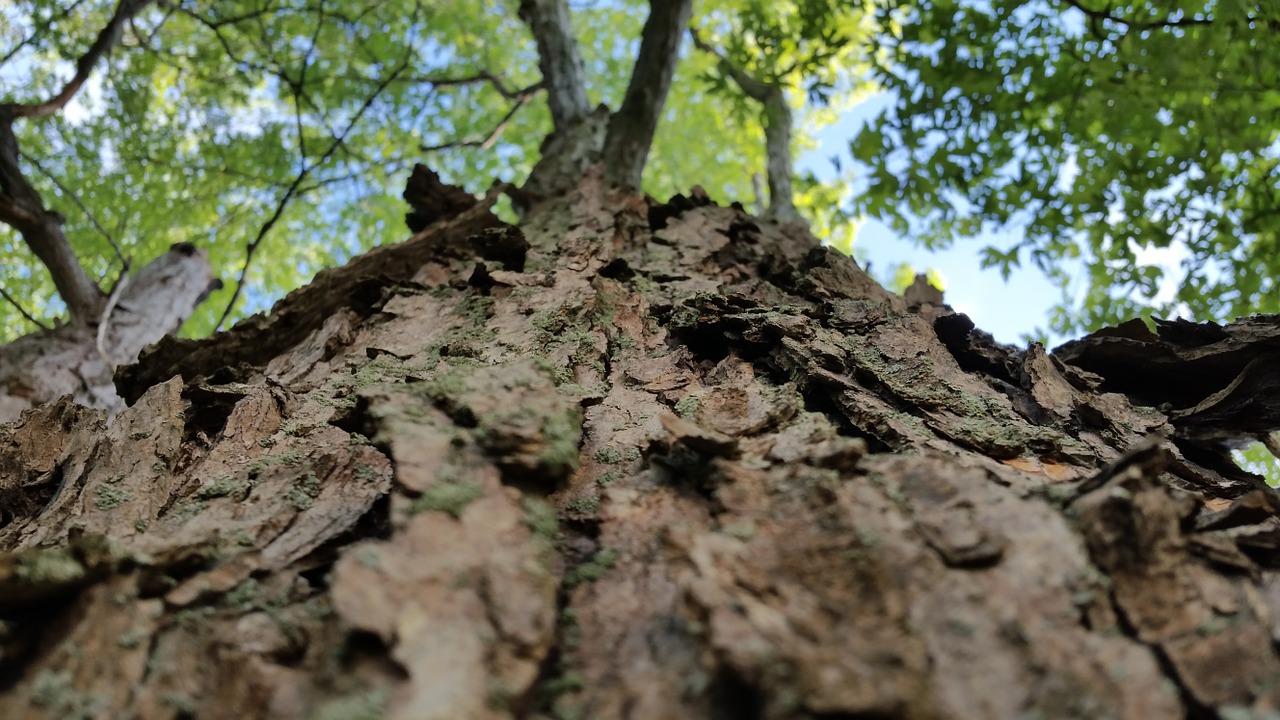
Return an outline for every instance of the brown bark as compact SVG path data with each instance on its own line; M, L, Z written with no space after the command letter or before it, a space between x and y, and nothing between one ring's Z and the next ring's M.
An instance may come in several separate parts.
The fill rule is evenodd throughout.
M41 406L0 432L0 702L7 718L588 718L1150 718L1262 716L1280 702L1274 619L1280 611L1275 507L1241 471L1191 458L1196 441L1177 411L1133 404L1098 368L1116 366L1104 342L1093 371L1066 364L1036 347L1020 352L995 344L932 301L914 309L797 227L762 223L697 195L661 205L611 191L598 171L564 201L511 228L488 213L493 198L436 221L402 245L377 249L288 296L267 316L202 341L166 340L118 379L130 406L108 428L101 413L62 402ZM1205 338L1192 338L1182 358L1201 360Z

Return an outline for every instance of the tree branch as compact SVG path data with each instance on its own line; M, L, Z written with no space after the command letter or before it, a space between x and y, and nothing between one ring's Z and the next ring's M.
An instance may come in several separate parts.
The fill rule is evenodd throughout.
M465 147L479 147L486 150L491 147L503 133L516 113L529 102L542 84L538 84L526 90L524 94L517 96L512 106L508 111L498 122L491 131L483 137L474 136L437 145L420 145L420 150L424 152L434 152L446 149Z
M399 79L400 82L418 83L429 84L436 88L482 83L488 83L503 97L510 100L518 100L544 87L544 80L524 88L512 89L506 85L502 79L486 70L482 70L473 74L455 77L439 76L407 76Z
M1213 20L1209 18L1198 19L1190 17L1184 17L1178 20L1172 20L1141 22L1128 20L1111 14L1111 7L1109 3L1106 9L1093 9L1086 6L1079 0L1061 0L1067 5L1078 10L1088 18L1095 21L1106 21L1124 25L1129 28L1139 30L1146 30L1212 24ZM1247 18L1253 19L1252 15Z
M610 120L603 151L607 180L617 186L639 188L645 164L679 58L679 49L691 15L692 0L651 0L649 16L642 31L641 44L622 105Z
M12 226L22 235L23 239L48 270L60 295L73 319L87 323L97 319L103 300L101 291L80 265L62 229L65 219L59 213L46 209L39 195L22 174L19 162L19 151L12 125L14 119L7 106L0 106L0 221Z
M269 232L280 219L289 203L299 192L303 182L315 168L323 164L341 147L347 136L386 88L390 86L408 67L414 54L411 47L406 53L399 66L392 71L388 77L382 80L357 110L341 133L335 137L325 151L314 163L305 164L294 180L281 196L273 213L261 227L255 237L247 246L245 261L232 295L214 328L215 332L220 329L231 313L243 290L254 255Z
M792 184L793 167L791 153L791 134L793 118L782 86L761 80L735 65L715 48L703 41L697 32L690 30L695 47L717 58L720 67L748 97L762 104L766 147L766 156L769 196L768 217L787 222L799 222L803 220L795 208Z
M19 156L31 164L52 183L80 209L94 227L108 242L117 258L126 267L128 262L123 255L121 248L110 233L103 227L94 214L72 190L64 185L57 177L34 158L19 149Z
M53 97L41 103L27 104L13 104L8 106L10 117L47 117L58 111L70 101L87 80L98 61L117 43L128 20L154 0L121 0L115 12L88 50L76 63L76 72L68 83Z
M41 322L33 316L14 298L6 291L0 287L0 297L2 297L8 302L27 320L43 330L49 330L50 327Z
M22 173L19 159L21 155L13 128L15 119L48 117L65 106L84 85L98 61L119 41L126 22L154 0L120 0L114 14L83 56L77 60L75 74L56 95L42 102L29 104L9 103L0 105L0 221L13 226L48 270L73 320L89 324L99 319L104 303L102 291L88 276L72 250L63 230L65 218L57 212L46 209L39 194Z
M590 113L591 109L587 95L585 74L581 57L570 24L567 0L520 0L519 16L530 28L539 52L539 67L547 93L547 99L555 131L568 127L577 119Z

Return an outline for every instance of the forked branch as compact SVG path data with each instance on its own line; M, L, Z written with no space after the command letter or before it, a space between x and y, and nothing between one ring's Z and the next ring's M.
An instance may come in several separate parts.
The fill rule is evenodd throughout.
M796 222L802 219L794 205L792 181L793 168L791 150L792 115L782 85L761 80L734 64L715 48L707 43L695 32L691 31L693 43L700 50L716 57L722 72L735 82L746 96L761 104L766 143L766 158L769 196L768 217L787 222Z

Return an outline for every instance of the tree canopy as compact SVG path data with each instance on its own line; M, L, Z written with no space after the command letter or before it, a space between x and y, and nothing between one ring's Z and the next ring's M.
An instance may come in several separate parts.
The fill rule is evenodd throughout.
M520 183L539 156L539 145L552 128L535 41L515 2L465 2L273 0L152 4L134 1L140 8L124 26L120 38L64 112L14 124L27 177L51 206L66 215L65 233L91 276L109 286L126 258L148 259L178 241L207 245L215 268L227 282L187 325L186 333L201 334L265 306L318 271L373 246L405 238L401 189L413 163L426 160L445 180L479 192L496 180ZM869 35L869 17L862 4L811 0L785 9L755 0L701 2L690 23L733 62L782 88L799 118L794 145L811 144L810 134L864 84L854 54ZM753 174L765 173L762 110L725 77L720 56L686 47L644 172L644 189L666 195L700 184L719 200L752 200ZM0 102L35 103L58 92L103 27L123 5L111 0L64 2L21 0L0 12ZM621 105L649 3L624 1L574 6L571 16L591 104ZM0 229L0 287L36 318L55 316L63 310L50 281L17 233ZM9 338L31 330L12 303L3 303L0 326ZM241 294L224 319L234 293Z
M777 217L803 216L820 235L848 252L858 215L884 217L911 239L940 247L997 224L1022 227L1023 241L1009 252L986 248L986 261L1008 272L1028 259L1063 284L1064 303L1050 323L1061 334L1153 313L1212 319L1280 309L1274 246L1280 226L1280 90L1280 15L1268 4L1228 0L1108 3L1094 0L822 0L716 0L698 3L644 171L643 189L662 196L700 185L719 201L741 200ZM22 173L49 206L66 216L65 235L92 280L108 289L128 261L145 261L177 241L208 246L215 269L227 282L187 325L186 333L203 334L265 307L320 269L405 235L399 191L413 163L426 159L447 180L478 192L496 180L520 184L537 161L555 116L526 11L542 2L255 0L196 2L18 0L0 10L0 102L61 110L12 122ZM572 33L580 51L588 104L623 105L643 26L656 4L619 0L571 6ZM12 338L62 313L66 304L13 224L0 228L0 286L12 300L0 305L0 334ZM855 164L824 180L792 176L791 154L813 146L813 133L875 86L892 94L892 106L851 142ZM1142 247L1185 247L1176 297L1156 302L1163 271L1137 263ZM106 26L120 16L119 36L83 74L77 72ZM1086 284L1067 284L1082 266Z
M1067 286L1062 260L1079 259L1087 277L1053 319L1052 328L1063 333L1117 323L1139 314L1219 319L1280 310L1280 256L1275 251L1280 225L1280 5L1242 0L1187 0L1114 3L1106 0L889 0L876 8L881 32L873 40L874 78L896 98L880 123L853 141L852 153L869 168L868 188L854 203L859 210L890 219L896 227L932 245L945 245L991 224L1024 226L1025 239L1008 253L988 248L985 262L1008 270L1027 258ZM1140 248L1184 247L1175 297L1156 301L1164 273L1159 266L1138 264Z

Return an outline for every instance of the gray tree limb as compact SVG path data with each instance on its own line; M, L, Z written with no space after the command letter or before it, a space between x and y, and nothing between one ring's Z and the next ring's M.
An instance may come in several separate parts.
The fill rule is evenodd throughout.
M650 0L650 14L643 29L639 52L622 105L611 118L604 145L603 157L606 167L606 179L613 185L639 189L645 164L679 58L680 45L689 22L692 8L692 0Z
M567 0L520 0L519 16L531 29L539 54L539 65L555 130L561 130L591 111L586 89L586 82L582 59L571 27Z

